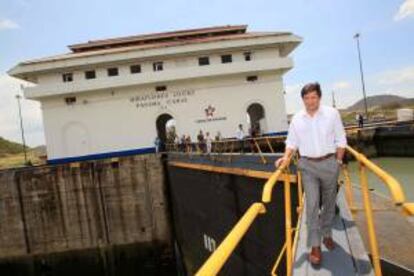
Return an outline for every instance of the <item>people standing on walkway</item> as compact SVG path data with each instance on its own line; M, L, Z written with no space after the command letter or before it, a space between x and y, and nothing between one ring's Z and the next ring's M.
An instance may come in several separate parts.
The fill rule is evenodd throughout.
M184 152L186 151L186 137L184 133L181 137L180 142L180 150Z
M160 136L156 136L156 138L154 140L155 152L158 153L160 152L161 142L160 138L158 137Z
M187 152L192 152L192 141L190 135L187 135L186 138L185 143L186 141L186 146Z
M240 149L240 152L244 153L244 141L243 141L245 137L245 134L243 129L243 125L241 124L239 124L238 129L236 132L236 137L238 141Z
M300 156L297 166L301 174L306 197L306 209L308 236L307 244L311 248L309 256L309 261L314 265L318 265L322 262L321 245L321 240L328 250L333 250L335 246L332 236L332 228L335 215L335 206L337 190L337 184L340 166L341 166L347 142L345 132L339 112L332 107L324 106L320 104L322 93L319 83L309 83L302 88L301 95L306 110L301 111L294 115L289 128L284 156L274 163L277 167L288 160L293 154L298 149ZM322 193L322 200L321 209L319 204L320 198L320 193Z
M178 135L176 134L175 133L174 144L174 149L175 151L179 151L180 149L180 139Z
M222 138L221 133L219 130L216 134L215 139L216 143L217 142L221 141Z
M204 152L205 151L204 148L205 148L204 145L204 135L202 130L200 130L198 136L197 134L198 148L200 152Z
M364 120L364 118L362 114L361 113L357 113L356 117L358 125L359 128L363 128Z
M214 149L215 152L219 152L221 151L223 147L222 148L222 143L219 142L222 140L222 136L220 131L217 131L215 138Z
M211 137L209 132L206 132L205 143L206 141L206 153L209 154L211 153L212 145L213 140L212 137Z

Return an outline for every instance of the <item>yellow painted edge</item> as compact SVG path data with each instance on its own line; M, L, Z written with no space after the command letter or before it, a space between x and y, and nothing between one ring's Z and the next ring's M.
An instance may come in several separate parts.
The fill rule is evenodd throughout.
M189 163L176 161L169 161L168 164L172 166L184 168L214 172L221 173L238 175L262 179L268 179L272 176L273 172L260 171L240 168L236 168L222 167L210 165L200 164ZM289 175L291 183L297 183L296 175ZM278 181L283 181L285 176L283 173L278 177Z

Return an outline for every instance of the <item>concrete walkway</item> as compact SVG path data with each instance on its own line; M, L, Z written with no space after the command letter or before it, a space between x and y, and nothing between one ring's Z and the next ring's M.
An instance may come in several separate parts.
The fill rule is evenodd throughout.
M308 260L308 254L310 250L306 244L307 237L306 220L306 213L305 209L300 222L299 236L293 271L293 275L375 275L356 225L352 219L351 214L347 206L342 189L338 194L337 202L341 212L335 218L335 222L333 232L333 238L336 243L336 248L329 252L322 244L322 264L317 268L313 267Z

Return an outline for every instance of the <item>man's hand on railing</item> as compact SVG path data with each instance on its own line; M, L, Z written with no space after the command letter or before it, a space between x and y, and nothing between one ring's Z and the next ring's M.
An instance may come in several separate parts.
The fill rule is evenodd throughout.
M276 168L278 168L285 163L289 162L290 158L292 157L295 152L295 149L292 149L287 147L283 156L277 160L276 160L275 164Z
M275 167L278 168L285 162L287 161L287 157L282 157L278 159L275 161Z

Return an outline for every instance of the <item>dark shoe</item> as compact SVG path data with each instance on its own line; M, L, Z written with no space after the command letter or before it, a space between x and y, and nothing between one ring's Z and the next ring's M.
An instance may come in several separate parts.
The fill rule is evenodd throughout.
M334 249L335 247L335 243L332 238L333 237L327 237L323 238L323 243L328 250L330 251Z
M322 256L321 252L321 248L319 246L317 247L312 247L311 251L309 255L309 259L310 263L314 266L319 266L321 264Z

